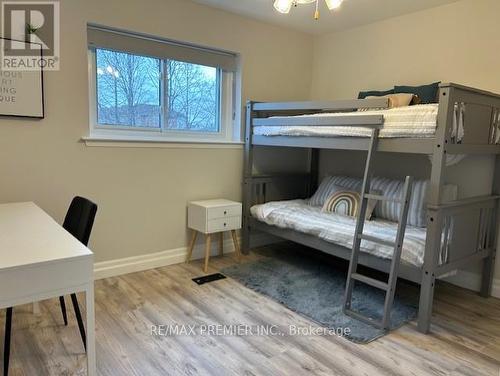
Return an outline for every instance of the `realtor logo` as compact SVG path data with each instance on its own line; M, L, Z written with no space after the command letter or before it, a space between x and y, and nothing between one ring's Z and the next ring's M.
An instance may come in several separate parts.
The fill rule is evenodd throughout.
M60 43L59 36L60 22L59 1L2 1L2 19L4 40L2 39L0 68L9 71L18 70L25 71L42 69L46 70L59 70L59 57Z

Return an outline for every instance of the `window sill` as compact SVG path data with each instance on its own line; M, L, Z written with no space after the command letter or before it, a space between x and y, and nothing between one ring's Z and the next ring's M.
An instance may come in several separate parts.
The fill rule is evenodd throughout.
M109 147L132 148L176 148L180 149L187 148L210 149L242 149L244 143L239 141L225 141L205 140L201 141L195 140L171 140L154 138L122 137L98 136L87 136L80 139L89 147Z

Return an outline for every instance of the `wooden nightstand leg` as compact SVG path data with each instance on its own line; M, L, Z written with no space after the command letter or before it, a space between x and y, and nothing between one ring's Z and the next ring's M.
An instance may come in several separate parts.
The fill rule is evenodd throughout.
M195 230L193 230L193 232L191 242L188 250L188 254L186 259L186 263L189 263L192 256L192 254L195 244L197 237L198 232Z
M205 253L205 257L204 272L207 273L208 269L208 265L209 261L211 244L211 235L209 234L206 235Z
M219 242L219 256L223 256L223 250L224 244L223 246L224 238L224 232L222 232L220 233Z
M240 249L237 238L236 232L235 230L231 230L231 233L233 241L236 254L238 262L239 261L241 261L241 254Z

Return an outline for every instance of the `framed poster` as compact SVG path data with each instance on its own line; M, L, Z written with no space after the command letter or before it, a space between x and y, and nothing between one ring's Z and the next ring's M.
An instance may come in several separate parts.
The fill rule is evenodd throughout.
M36 118L40 119L44 118L43 72L42 64L36 63L43 61L43 53L41 44L0 38L1 47L2 51L1 55L2 61L0 65L0 116L7 116ZM23 59L16 60L12 55L13 46L19 50L30 51L33 57L32 64L18 64L29 60Z

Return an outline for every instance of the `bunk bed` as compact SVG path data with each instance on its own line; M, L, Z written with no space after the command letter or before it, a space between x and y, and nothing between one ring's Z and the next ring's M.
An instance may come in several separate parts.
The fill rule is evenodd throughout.
M392 126L387 118L388 99L382 98L317 102L289 102L263 103L248 101L246 108L243 211L243 251L248 254L256 234L263 232L285 240L293 241L335 256L349 260L353 252L350 246L292 229L267 223L255 213L255 205L273 201L310 198L318 186L319 150L324 149L355 150L368 152L367 164L372 152L404 153L429 155L432 163L427 198L426 225L423 236L425 240L421 262L401 262L396 276L420 284L418 330L426 334L430 329L435 280L474 262L483 262L480 295L490 297L492 287L497 238L497 210L500 188L500 164L497 157L491 195L472 197L447 202L443 201L444 173L449 156L479 154L500 155L500 95L456 84L440 84L438 104L426 111L434 111L430 127L422 132L423 123L411 130L387 131ZM257 146L303 148L308 150L308 171L304 173L259 175L254 173L254 159L259 151ZM361 252L356 263L387 273L391 272L391 260L371 252Z

